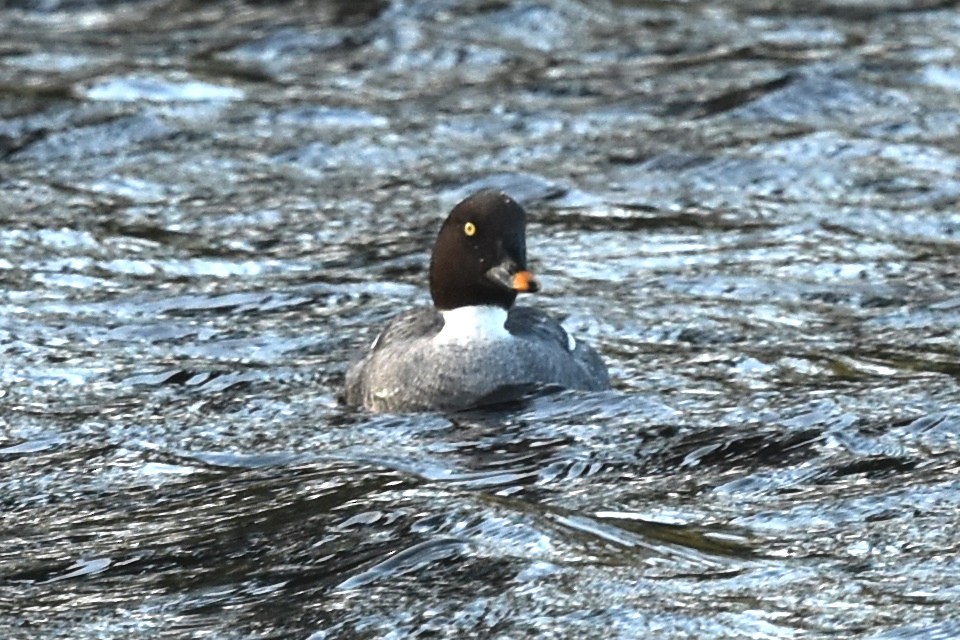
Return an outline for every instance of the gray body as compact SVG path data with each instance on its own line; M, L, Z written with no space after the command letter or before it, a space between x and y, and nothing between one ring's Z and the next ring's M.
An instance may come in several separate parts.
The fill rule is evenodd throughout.
M380 335L371 350L347 372L345 393L347 403L379 411L455 410L510 400L539 387L557 387L586 390L609 389L608 373L599 356L585 343L577 342L573 350L569 349L571 340L559 323L537 309L515 306L510 308L505 327L510 335L499 339L480 339L451 342L435 340L444 325L443 317L434 307L415 308L393 319Z

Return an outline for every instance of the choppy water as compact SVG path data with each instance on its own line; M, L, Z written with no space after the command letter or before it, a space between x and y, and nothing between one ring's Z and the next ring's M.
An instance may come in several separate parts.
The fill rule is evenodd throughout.
M186 3L37 1L2 3L0 33L0 627L4 638L436 638L960 638L960 349L960 15L952 3L820 1L791 10L778 3L405 2ZM535 299L599 348L610 368L616 391L596 395L565 393L493 414L374 416L340 407L335 397L348 361L395 310L426 299L426 254L441 218L458 197L483 184L505 188L531 210L529 254L547 289Z

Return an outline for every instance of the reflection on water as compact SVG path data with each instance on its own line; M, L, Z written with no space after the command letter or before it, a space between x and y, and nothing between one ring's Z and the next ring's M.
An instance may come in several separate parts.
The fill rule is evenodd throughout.
M956 267L960 190L957 14L950 7L818 2L798 9L742 4L399 2L286 3L74 2L7 2L1 10L0 93L0 487L5 545L0 553L0 625L6 637L537 637L780 638L951 638L957 635L960 410ZM445 211L463 194L486 185L507 190L531 210L529 254L547 289L533 300L599 348L614 377L614 392L564 393L483 414L373 416L341 408L336 397L348 362L396 310L426 299L426 254Z

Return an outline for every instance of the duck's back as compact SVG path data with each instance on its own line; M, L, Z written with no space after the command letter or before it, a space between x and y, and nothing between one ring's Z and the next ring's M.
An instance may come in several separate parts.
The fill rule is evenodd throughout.
M529 307L513 306L508 313L503 337L458 338L448 339L440 335L444 325L443 316L433 308L418 308L405 313L391 321L378 338L369 352L348 371L346 382L346 402L379 411L411 411L433 409L460 409L511 399L532 388L553 386L571 389L598 390L610 388L606 369L599 357L588 345L574 341L558 323L541 311Z

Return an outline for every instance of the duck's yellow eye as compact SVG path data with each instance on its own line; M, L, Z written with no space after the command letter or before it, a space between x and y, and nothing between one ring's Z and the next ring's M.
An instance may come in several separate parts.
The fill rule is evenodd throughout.
M467 236L471 236L475 235L476 231L476 226L471 222L467 222L464 226L464 232Z

